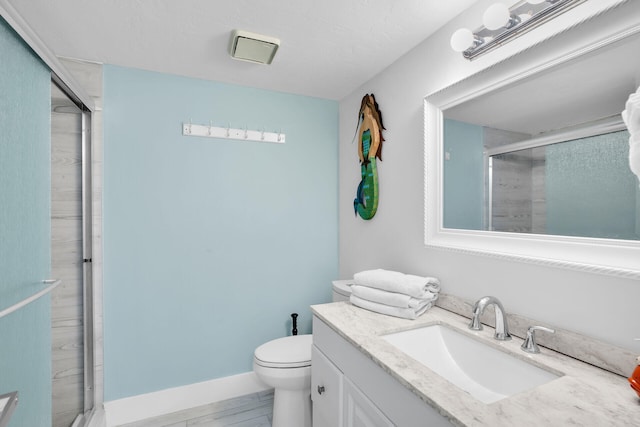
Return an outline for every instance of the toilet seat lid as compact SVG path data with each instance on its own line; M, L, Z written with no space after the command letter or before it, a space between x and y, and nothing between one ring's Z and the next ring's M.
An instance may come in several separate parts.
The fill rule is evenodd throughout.
M311 360L312 335L298 335L279 338L268 342L260 346L255 350L254 355L255 362L260 365L265 367L282 368L292 368L310 366Z
M336 280L332 281L332 287L333 291L348 298L349 298L352 292L351 287L353 284L353 279L349 280Z

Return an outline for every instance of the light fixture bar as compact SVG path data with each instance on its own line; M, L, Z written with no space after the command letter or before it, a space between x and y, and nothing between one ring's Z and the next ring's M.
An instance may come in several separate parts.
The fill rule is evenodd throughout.
M509 20L504 27L492 31L484 26L480 27L473 32L474 40L479 40L480 43L477 42L462 52L463 56L467 59L472 60L479 56L505 44L519 36L537 27L587 0L548 0L536 3L529 0L523 0L509 9Z

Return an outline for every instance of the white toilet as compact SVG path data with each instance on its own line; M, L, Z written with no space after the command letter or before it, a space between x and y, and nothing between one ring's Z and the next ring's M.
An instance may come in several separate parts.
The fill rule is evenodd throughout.
M274 388L274 402L272 427L311 427L311 357L312 335L294 335L272 340L258 347L254 353L253 369L259 379L269 386ZM333 283L333 301L348 301L351 292L350 287L352 281L342 280L337 280Z
M345 301L349 301L351 293L351 285L353 284L353 280L333 280L332 283L332 302Z
M272 340L258 347L254 353L253 369L259 379L269 386L274 388L274 402L272 427L311 427L311 357L312 335L294 335Z

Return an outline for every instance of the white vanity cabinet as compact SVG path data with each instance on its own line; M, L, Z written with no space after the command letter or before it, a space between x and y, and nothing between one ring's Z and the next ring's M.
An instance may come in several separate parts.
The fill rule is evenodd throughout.
M344 427L393 427L394 425L375 405L371 400L366 397L358 387L346 378L344 378L344 406L343 415Z
M313 411L313 427L393 427L393 425L367 397L349 379L344 377L343 373L314 345L312 349L312 389Z
M343 338L315 315L313 321L312 376L313 427L380 427L451 426L450 422Z
M312 367L311 396L313 404L313 427L342 427L343 389L343 373L314 345L312 348Z

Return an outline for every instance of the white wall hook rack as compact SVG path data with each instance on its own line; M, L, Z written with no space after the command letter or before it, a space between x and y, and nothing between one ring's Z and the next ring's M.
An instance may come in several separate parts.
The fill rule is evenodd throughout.
M203 125L199 125L190 123L183 123L182 131L183 136L197 136L204 137L228 139L252 141L276 143L285 143L285 134L281 132L268 132L255 130L241 129Z

